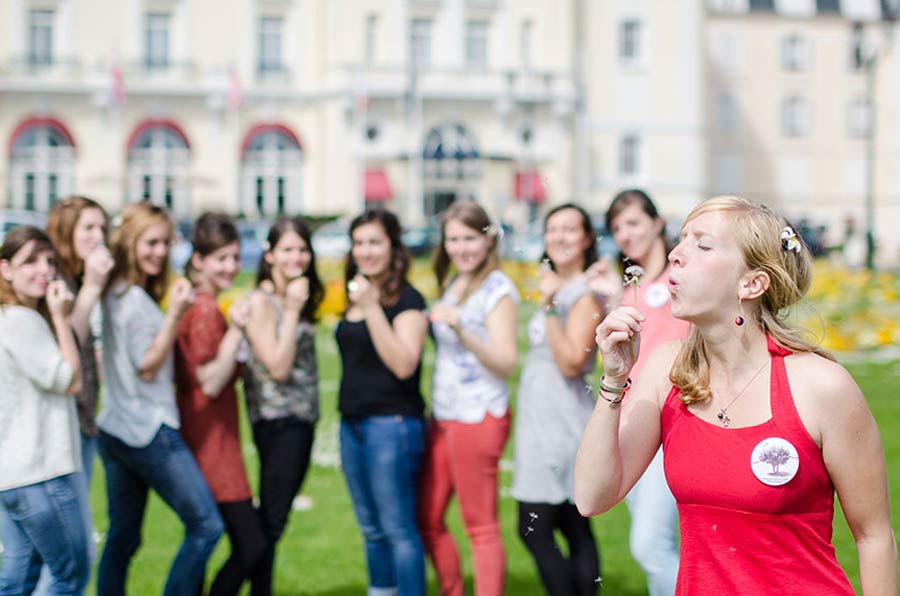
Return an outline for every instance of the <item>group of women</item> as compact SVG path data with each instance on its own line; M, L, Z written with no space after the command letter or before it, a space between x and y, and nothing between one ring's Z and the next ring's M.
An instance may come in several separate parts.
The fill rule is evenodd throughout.
M615 198L606 219L627 263L644 271L639 286L624 288L619 267L598 258L591 217L574 203L554 207L544 219L546 251L539 275L541 306L528 322L528 344L517 395L513 497L519 502L518 529L549 595L597 594L600 574L598 548L585 515L599 513L626 496L632 516L631 548L646 573L652 596L677 593L768 594L797 585L797 593L852 593L830 547L832 493L836 489L858 541L865 594L896 594L896 551L891 537L883 455L871 415L849 376L783 325L777 315L807 288L809 253L795 237L781 238L783 220L757 204L731 198L705 203L688 218L679 246L669 253L663 222L645 193L627 190ZM168 577L164 594L202 594L206 562L222 533L228 533L232 553L208 587L209 594L236 594L248 581L253 595L272 594L275 548L308 469L319 408L315 342L315 315L324 294L308 229L300 219L279 218L270 230L253 292L222 315L215 297L233 284L239 270L239 235L229 217L209 212L196 220L185 277L169 283L170 220L164 210L144 202L128 206L107 239L107 216L97 202L74 196L54 205L46 232L25 226L7 233L0 253L0 451L7 463L0 472L0 529L4 546L0 594L63 594L81 594L91 570L91 528L87 494L95 444L106 471L109 529L97 571L98 594L124 594L129 563L139 546L147 494L152 488L180 518L186 530ZM461 201L445 211L434 266L441 296L430 308L408 279L410 258L400 239L400 223L389 210L366 211L352 221L345 273L348 303L335 332L343 368L338 399L342 467L364 543L370 596L425 595L425 553L433 563L442 595L464 594L459 552L445 521L448 503L455 495L471 545L477 596L504 593L505 557L498 517L498 464L512 427L508 381L517 365L518 290L498 266L498 229L479 205ZM796 481L754 486L736 459L761 438L803 460ZM254 503L241 455L236 382L241 377L259 461L258 504ZM430 333L436 348L429 417L420 388L423 348ZM598 394L587 384L600 346L605 365ZM789 547L781 558L762 552L780 541ZM102 409L95 422L99 377L103 377ZM676 525L681 514L681 568ZM754 453L754 473L767 456Z

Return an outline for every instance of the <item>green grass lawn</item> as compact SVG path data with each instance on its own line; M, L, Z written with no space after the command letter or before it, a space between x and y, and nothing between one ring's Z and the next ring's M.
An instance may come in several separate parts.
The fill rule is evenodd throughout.
M355 596L365 593L366 577L362 541L355 523L348 494L340 470L334 465L337 446L337 421L336 402L340 365L331 329L322 325L320 329L317 347L320 364L321 420L318 426L314 458L319 463L312 467L302 490L314 502L311 510L294 512L279 547L276 574L276 592L281 595ZM900 419L900 400L896 399L896 380L900 374L900 362L853 364L850 369L865 393L881 427L888 462L894 521L900 519L900 437L895 422ZM170 564L182 535L180 522L155 495L150 502L144 526L143 545L133 562L128 584L130 594L160 594ZM623 503L592 522L601 548L603 593L618 596L636 596L646 594L643 577L628 551L628 513ZM543 595L532 560L516 534L516 504L508 495L511 478L510 466L505 466L502 475L501 521L508 562L507 593L513 596ZM852 537L839 510L836 515L834 540L840 561L859 592L858 565ZM105 533L107 525L102 464L98 460L92 490L92 501L95 524L100 533ZM465 571L471 583L472 566L458 511L454 505L448 517L463 552ZM245 427L245 458L252 484L256 481L257 462L254 448ZM229 551L227 538L223 538L209 565L208 578L221 566ZM429 345L423 377L423 390L428 391L432 353ZM430 593L437 593L433 572L428 568ZM508 446L506 460L512 459Z

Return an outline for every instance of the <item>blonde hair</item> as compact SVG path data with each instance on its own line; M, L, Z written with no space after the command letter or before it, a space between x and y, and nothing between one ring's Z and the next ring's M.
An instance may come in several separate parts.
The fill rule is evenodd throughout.
M736 196L717 196L698 205L685 220L686 224L701 215L712 212L723 212L729 215L730 230L743 256L745 266L750 270L764 271L770 279L770 285L759 300L759 307L749 318L748 323L756 323L780 346L793 352L811 352L832 359L832 357L807 340L808 331L790 326L785 320L786 309L799 302L811 286L812 262L809 249L799 237L800 251L790 250L783 246L781 234L789 222L764 205ZM682 392L681 399L686 403L704 401L712 397L709 385L709 366L705 341L696 327L692 327L670 370L669 379Z
M107 288L111 288L122 280L126 283L126 288L135 285L143 288L157 303L161 302L167 288L169 276L169 262L166 258L160 274L148 278L142 283L142 276L137 262L136 251L137 242L141 235L152 226L163 223L168 227L169 240L171 240L173 226L167 211L164 208L145 201L126 206L123 210L121 223L110 235L110 250L114 260L114 265L109 277Z
M458 221L467 227L489 237L491 242L484 260L474 272L459 298L457 304L462 305L481 284L489 273L499 268L498 243L498 236L485 210L473 201L461 201L452 204L441 216L441 237L440 242L435 251L433 262L433 267L441 295L445 292L447 285L447 276L450 270L451 260L445 248L445 232L447 223L452 220Z
M83 273L84 267L84 261L76 254L73 242L74 231L83 212L89 209L98 209L104 216L104 237L109 236L106 227L109 218L102 206L92 199L82 196L74 195L56 202L48 214L45 231L52 241L57 251L57 265L60 272L64 277L70 280L79 279Z

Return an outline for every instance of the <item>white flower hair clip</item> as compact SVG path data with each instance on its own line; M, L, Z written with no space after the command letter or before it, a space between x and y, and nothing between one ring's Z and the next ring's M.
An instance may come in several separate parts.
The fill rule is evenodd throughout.
M786 226L781 235L782 249L786 251L795 251L798 255L801 251L801 243L795 231L790 226Z

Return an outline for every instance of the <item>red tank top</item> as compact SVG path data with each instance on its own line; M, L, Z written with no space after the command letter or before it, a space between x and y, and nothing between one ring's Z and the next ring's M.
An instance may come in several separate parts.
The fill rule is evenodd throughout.
M796 411L783 361L790 352L779 347L769 338L769 350L772 357L770 387L771 419L761 424L743 428L725 428L707 422L691 413L679 398L679 390L673 387L666 399L661 420L665 475L678 505L681 534L681 557L676 593L680 596L726 595L763 596L778 594L797 596L853 596L853 589L838 563L831 543L834 487L825 468L821 451L806 431Z

